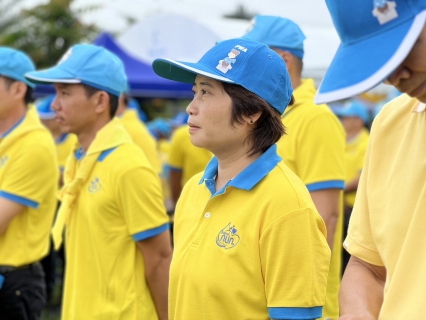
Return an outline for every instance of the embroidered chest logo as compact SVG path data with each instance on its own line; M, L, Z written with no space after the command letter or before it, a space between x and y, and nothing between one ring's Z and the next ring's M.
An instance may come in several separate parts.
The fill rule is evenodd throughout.
M230 70L232 69L232 65L237 62L236 57L242 52L247 52L247 48L243 47L244 46L236 45L228 54L228 56L221 60L219 60L219 62L215 69L217 69L224 73L227 73L229 69Z
M102 186L98 177L94 177L94 178L90 183L88 189L89 192L93 194L98 192L101 188Z
M374 8L372 12L374 17L375 16L378 20L378 22L382 25L387 23L397 18L398 16L396 9L397 6L395 1L383 0L374 0Z
M240 236L237 233L238 230L236 229L235 225L231 225L231 223L228 223L228 225L220 231L216 239L216 244L220 247L226 249L230 249L234 247L238 244L240 240Z
M10 158L6 155L0 158L0 169L4 167L9 159Z

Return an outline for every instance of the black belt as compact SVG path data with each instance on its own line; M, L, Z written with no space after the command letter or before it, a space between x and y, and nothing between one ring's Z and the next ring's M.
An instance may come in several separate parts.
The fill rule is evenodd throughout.
M35 262L33 263L16 267L12 266L8 266L0 265L0 274L2 274L15 271L29 269L40 266L41 268L41 264L39 262Z

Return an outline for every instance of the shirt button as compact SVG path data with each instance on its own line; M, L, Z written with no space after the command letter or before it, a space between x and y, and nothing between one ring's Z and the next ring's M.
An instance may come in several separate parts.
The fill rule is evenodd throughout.
M210 217L210 213L208 212L206 213L205 214L205 218L209 218Z

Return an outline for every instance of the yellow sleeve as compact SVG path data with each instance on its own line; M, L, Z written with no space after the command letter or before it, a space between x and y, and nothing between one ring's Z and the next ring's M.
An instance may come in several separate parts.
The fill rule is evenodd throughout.
M12 156L10 160L11 162L7 169L6 178L1 185L0 192L0 196L29 207L37 209L41 202L45 201L49 197L55 197L55 194L50 194L52 191L52 182L55 186L58 181L57 163L54 153L42 146L38 145L22 148L22 151Z
M186 148L182 145L184 142L184 134L187 134L186 133L183 128L178 128L174 133L171 140L170 148L170 152L168 162L168 166L173 170L183 170L184 166L184 160L185 156L184 151Z
M299 139L297 167L297 174L307 187L309 191L314 191L333 188L344 189L345 173L345 134L341 124L333 114L327 112L314 117L307 125L301 133Z
M169 228L168 223L169 219L164 208L160 181L158 175L150 168L146 166L139 166L130 169L120 176L117 183L118 201L120 209L124 216L129 232L135 241L140 241L151 237L163 232Z
M364 166L358 188L355 205L351 215L348 231L348 234L344 242L343 246L350 254L355 256L362 260L374 265L380 266L384 265L378 252L371 229L370 214L370 208L368 198L369 164L370 158L374 148L373 141L373 130L367 149Z
M313 319L322 317L322 308L325 302L325 297L330 259L330 250L326 241L326 230L325 225L319 214L309 208L304 208L289 213L274 221L262 234L260 240L260 250L262 269L265 285L265 291L270 319Z

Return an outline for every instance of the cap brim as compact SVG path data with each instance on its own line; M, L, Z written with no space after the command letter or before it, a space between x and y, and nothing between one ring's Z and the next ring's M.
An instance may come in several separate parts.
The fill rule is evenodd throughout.
M57 66L52 68L44 70L32 72L25 74L25 78L30 81L34 83L42 84L63 83L71 83L69 84L81 83L81 80L74 78L71 74Z
M423 11L416 15L414 19L401 24L399 26L360 42L347 45L340 45L326 73L315 98L315 103L320 104L345 99L362 93L369 90L377 85L387 78L404 59L406 58L424 27L426 18L426 11Z
M158 75L164 78L176 81L193 84L197 75L202 75L219 81L231 83L235 83L235 82L227 78L214 73L211 69L200 63L194 63L184 62L167 59L155 59L152 65L154 72Z

